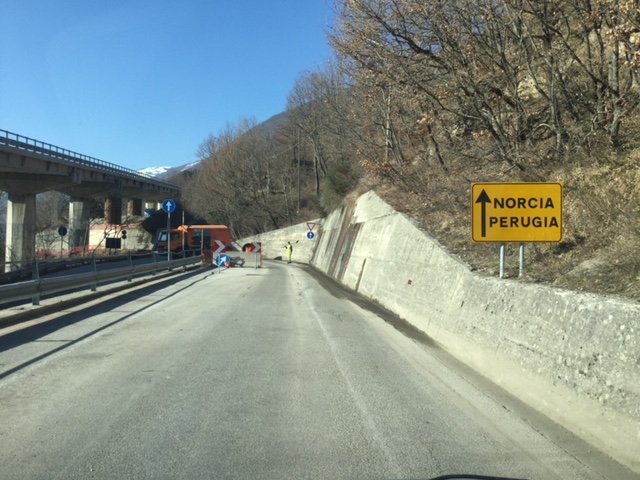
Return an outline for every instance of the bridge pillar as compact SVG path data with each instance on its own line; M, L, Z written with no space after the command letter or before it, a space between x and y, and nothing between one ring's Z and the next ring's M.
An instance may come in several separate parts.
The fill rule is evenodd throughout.
M36 208L36 194L15 194L9 193L8 197L6 229L5 271L21 269L34 261L35 256Z
M69 224L70 230L69 245L69 249L80 248L84 250L88 242L88 235L90 219L90 211L91 203L89 199L75 198L70 198L69 211Z
M142 216L144 212L143 211L143 203L141 199L137 198L132 198L128 200L128 212L127 212L129 216Z
M107 197L105 204L105 219L107 224L116 225L122 225L122 199L118 197Z

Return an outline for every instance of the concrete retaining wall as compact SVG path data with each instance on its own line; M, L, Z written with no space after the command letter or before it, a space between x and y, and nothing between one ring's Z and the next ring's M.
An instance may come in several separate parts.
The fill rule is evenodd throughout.
M306 237L309 230L307 223L302 223L293 226L245 238L234 243L240 249L245 243L254 242L262 242L263 258L270 259L275 259L279 257L286 260L287 255L286 248L287 242L291 242L293 249L293 254L292 259L294 262L309 263L315 247L316 240L310 240ZM318 225L312 230L316 233L322 228ZM313 223L319 224L320 220L309 220Z
M640 471L640 320L640 306L636 303L597 295L581 294L507 280L481 277L471 272L467 266L449 256L438 243L421 231L405 216L396 212L371 192L359 198L356 205L343 207L322 220L317 241L308 245L313 248L309 263L399 315L426 333L454 355L515 395L636 471ZM297 232L306 235L306 224L285 232L266 234L263 241L273 242L284 252L285 239Z

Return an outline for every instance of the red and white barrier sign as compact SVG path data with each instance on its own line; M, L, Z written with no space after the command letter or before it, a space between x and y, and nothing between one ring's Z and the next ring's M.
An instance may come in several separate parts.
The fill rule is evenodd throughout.
M226 246L225 245L222 241L218 240L214 240L214 245L212 245L213 249L213 254L214 256L225 251L226 250Z

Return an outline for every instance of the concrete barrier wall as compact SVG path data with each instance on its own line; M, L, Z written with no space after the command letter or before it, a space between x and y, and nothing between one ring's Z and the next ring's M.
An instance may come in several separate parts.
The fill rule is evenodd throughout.
M262 266L262 261L263 257L260 253L246 252L226 251L225 255L229 256L234 264L241 267L254 268L258 268ZM215 260L214 258L213 266L215 267Z
M394 312L426 333L452 354L524 401L636 471L640 471L640 346L638 336L640 325L640 307L637 303L603 296L575 293L516 281L482 277L471 272L467 266L448 255L440 245L419 229L405 216L396 212L371 191L359 198L356 205L342 207L322 220L317 242L310 244L309 263ZM284 252L285 239L296 233L305 234L303 226L263 236Z
M306 223L302 223L293 226L241 239L234 244L240 249L245 243L256 242L262 242L263 258L270 259L274 259L280 257L286 260L287 256L286 246L287 242L291 242L293 249L293 255L292 259L294 262L309 263L315 247L316 240L309 240L306 235L310 230ZM309 222L317 224L313 231L316 233L321 230L320 224L321 220L310 220Z

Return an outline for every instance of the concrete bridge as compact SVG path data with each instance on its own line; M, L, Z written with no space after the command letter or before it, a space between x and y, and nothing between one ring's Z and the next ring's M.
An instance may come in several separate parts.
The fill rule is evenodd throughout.
M92 198L104 198L107 223L121 224L123 200L128 200L128 214L141 216L145 201L159 202L166 198L176 198L180 192L180 186L141 174L133 170L0 129L0 190L8 193L5 260L16 267L33 262L35 254L36 215L36 194L53 190L61 192L70 196L69 224L70 236L70 248L81 247L89 227L89 203Z

